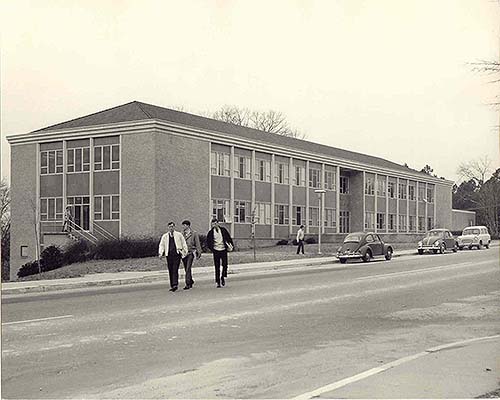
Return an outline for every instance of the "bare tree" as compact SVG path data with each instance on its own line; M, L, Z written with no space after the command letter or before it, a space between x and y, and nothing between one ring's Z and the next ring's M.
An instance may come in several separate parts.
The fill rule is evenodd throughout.
M294 128L290 127L285 115L280 112L272 110L264 111L252 111L248 109L235 106L228 106L226 105L209 115L214 119L234 124L248 127L271 133L275 133L284 136L301 139L305 139L307 135Z
M491 76L493 79L489 82L496 85L500 84L500 61L481 60L470 64L472 66L472 70L479 73ZM491 105L496 107L500 107L500 95L497 95L495 101Z
M36 261L38 265L39 276L41 274L41 266L40 255L41 251L40 234L40 227L39 210L37 205L37 201L33 198L30 198L30 204L31 208L33 217L32 222L34 230L35 240Z
M9 279L10 251L10 229L11 225L10 202L10 189L6 181L2 179L0 183L0 231L1 235L0 250L1 251L2 281Z
M466 180L474 180L479 188L483 185L486 180L486 178L491 172L491 160L486 156L479 159L461 163L457 169L457 173L460 178Z

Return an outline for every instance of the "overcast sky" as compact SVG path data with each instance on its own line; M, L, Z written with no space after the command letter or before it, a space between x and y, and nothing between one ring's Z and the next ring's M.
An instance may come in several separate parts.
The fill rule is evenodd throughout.
M499 113L488 105L499 92L499 87L489 83L492 78L474 72L469 64L479 60L498 60L500 43L500 3L494 0L382 0L268 1L36 0L1 0L1 89L2 177L10 174L9 147L4 136L23 133L135 100L167 107L176 106L194 113L214 110L226 104L261 110L274 109L284 113L292 125L308 135L308 140L382 157L418 169L429 163L438 175L455 181L458 163L486 156L499 166Z

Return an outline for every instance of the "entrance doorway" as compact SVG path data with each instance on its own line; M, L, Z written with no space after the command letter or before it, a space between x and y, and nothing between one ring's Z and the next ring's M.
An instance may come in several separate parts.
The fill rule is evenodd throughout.
M71 206L71 212L73 217L73 221L75 225L73 229L88 231L90 226L90 198L87 196L76 196L72 197L67 197L67 205Z

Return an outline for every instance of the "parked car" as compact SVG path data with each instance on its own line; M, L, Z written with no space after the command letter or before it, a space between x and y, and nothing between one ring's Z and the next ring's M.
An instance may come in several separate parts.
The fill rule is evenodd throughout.
M422 240L418 242L418 254L422 254L426 251L431 251L435 254L439 252L442 254L449 250L456 252L458 248L458 245L456 240L448 229L434 229L428 232Z
M461 251L465 246L469 249L475 247L480 250L482 246L489 247L491 241L491 237L486 226L471 226L464 228L461 236L458 236L457 240L458 242L458 247Z
M370 260L375 257L384 256L386 260L391 260L393 253L393 247L386 243L384 243L378 234L371 232L357 232L349 234L345 239L342 246L338 250L336 256L340 261L341 263L345 263L349 259L361 259L365 262L371 261Z

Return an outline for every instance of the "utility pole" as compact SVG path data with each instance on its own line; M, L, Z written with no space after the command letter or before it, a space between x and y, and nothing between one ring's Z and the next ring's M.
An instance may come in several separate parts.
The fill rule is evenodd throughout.
M318 194L319 204L319 218L318 241L318 254L321 255L321 235L324 224L323 210L324 196L325 192L326 194L326 189L316 189L314 192Z
M256 255L255 236L255 217L256 207L254 207L251 214L251 237L252 241L253 253L254 263L256 260Z

